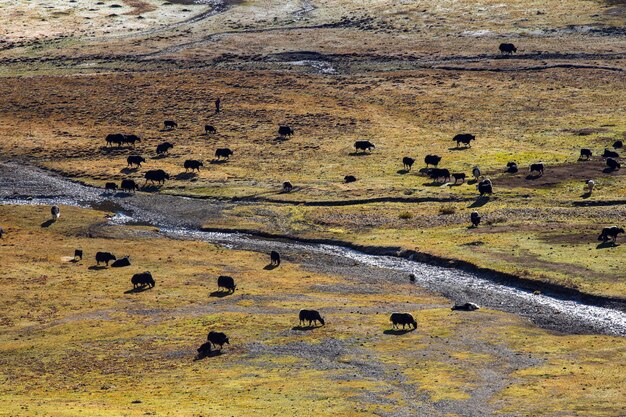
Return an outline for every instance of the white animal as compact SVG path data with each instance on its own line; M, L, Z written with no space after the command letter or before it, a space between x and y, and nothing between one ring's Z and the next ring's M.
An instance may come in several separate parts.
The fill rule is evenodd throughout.
M585 186L586 192L587 190L590 195L592 193L595 186L595 181L591 180L593 179L589 179L585 181Z
M51 207L51 210L52 220L55 221L60 217L60 208L57 206L55 205Z

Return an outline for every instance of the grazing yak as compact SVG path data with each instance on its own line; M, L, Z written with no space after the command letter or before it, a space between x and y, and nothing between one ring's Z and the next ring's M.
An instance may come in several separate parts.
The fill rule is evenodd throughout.
M435 168L438 165L442 158L441 156L435 155L426 155L425 159L424 160L426 164L427 168L429 165L433 165Z
M201 161L195 160L185 160L184 165L185 171L187 172L190 168L192 171L197 170L199 173L200 167L203 167L203 163Z
M95 257L96 259L97 265L100 265L101 262L103 262L108 266L110 261L115 261L117 258L112 254L108 252L97 252Z
M151 170L146 172L144 176L146 180L145 185L149 180L153 185L156 181L156 183L163 184L165 181L170 179L170 176L164 171L160 169L158 170Z
M623 142L622 140L618 140L614 142L612 146L615 149L619 149L623 147Z
M105 139L107 144L107 146L111 146L115 143L119 148L124 142L125 144L125 135L121 134L117 133L119 134L111 134L107 135Z
M612 240L612 242L615 242L618 234L623 233L625 233L624 229L616 226L612 226L610 227L603 228L603 229L601 233L598 237L598 241L601 241L606 243L608 240Z
M348 175L344 177L344 181L345 183L349 183L356 182L357 180L355 176L351 175Z
M454 184L457 184L458 180L461 180L462 183L464 183L466 179L466 174L464 173L452 173L452 177L455 179Z
M218 287L218 290L222 289L222 288L227 290L228 292L232 293L236 290L236 285L234 280L232 277L223 275L218 277L217 283Z
M481 197L485 194L487 194L491 195L493 192L493 188L492 183L490 179L484 179L477 184L477 188L479 192Z
M159 144L156 149L157 156L158 155L168 153L170 149L171 149L175 146L174 145L168 142L164 142L164 143Z
M604 158L619 158L619 154L616 152L612 151L607 148L606 147L602 156Z
M130 257L129 256L125 256L114 261L111 265L113 267L117 268L122 267L126 267L131 265Z
M170 129L177 128L178 126L178 125L175 121L169 120L165 120L164 123L164 128L166 129Z
M146 272L134 274L131 279L131 283L133 284L133 288L141 287L142 288L147 286L151 288L155 286L155 281L152 276L151 272L146 271Z
M129 193L128 192L132 191L133 193L140 188L139 187L138 185L134 180L130 179L123 179L121 183L121 189L125 192Z
M544 164L542 163L535 163L530 165L529 172L532 176L532 173L536 173L538 176L542 176L544 173Z
M459 148L461 143L462 143L467 147L471 147L471 141L475 139L475 135L464 133L466 134L459 134L455 135L453 139L457 144L457 148Z
M218 160L221 158L229 159L230 156L234 154L234 153L231 149L227 148L218 148L215 152L215 156Z
M83 250L81 249L75 249L74 254L74 259L78 259L82 260L83 256Z
M415 159L408 157L403 157L402 161L404 168L406 171L410 171L415 161Z
M517 52L517 48L511 43L502 43L499 45L499 49L500 53L509 54L509 55L515 52Z
M607 158L606 160L606 164L609 168L609 169L613 171L618 170L622 167L621 166L619 162L612 158Z
M219 346L220 351L221 350L224 344L229 344L229 340L228 337L224 334L225 333L212 331L208 333L207 340L215 347Z
M146 163L146 159L139 155L131 155L127 157L127 166L129 167L133 167L131 166L136 165L137 167L141 167L141 163Z
M132 134L128 135L123 135L124 137L123 143L125 143L129 144L133 147L134 147L136 142L141 142L141 140L139 136Z
M410 329L411 325L415 330L417 327L417 323L414 318L410 313L403 313L395 312L391 314L390 319L392 323L392 328L397 329L401 324L403 330L408 325Z
M439 183L441 179L443 183L444 182L450 181L450 177L451 177L450 173L448 169L432 168L428 170L428 176L434 181Z
M287 126L280 125L278 131L278 135L282 137L288 136L292 136L295 132L291 127Z
M117 184L113 182L107 182L105 185L105 190L113 192L115 192L118 188Z
M472 174L476 181L480 178L481 174L480 168L478 166L474 166L472 170Z
M481 221L481 217L477 211L473 211L470 215L470 219L473 227L478 227Z
M516 162L508 162L506 172L511 173L517 173L518 171L518 167Z
M473 303L469 302L462 304L456 304L450 309L454 311L456 310L463 311L474 311L479 309L480 307L477 305Z
M216 132L216 128L214 126L206 124L204 128L205 130L205 134L215 134Z
M362 151L364 152L367 151L371 152L372 149L375 149L375 145L369 141L367 140L360 140L362 141L356 141L354 144L355 152Z
M293 189L293 185L288 181L287 181L283 183L283 191L288 193L292 191Z
M299 317L300 325L304 325L306 321L310 327L314 323L319 322L322 326L325 325L325 321L317 310L310 310L302 309L299 313Z
M595 181L591 179L589 179L585 181L585 185L584 190L588 192L590 194L592 193L595 186Z
M276 251L271 251L270 254L270 261L271 265L274 265L279 266L281 262L281 259L280 254Z
M590 160L592 156L592 152L590 149L586 148L582 148L580 151L580 155L579 160Z
M59 206L55 205L54 204L51 208L51 217L52 221L57 221L60 216L60 210Z

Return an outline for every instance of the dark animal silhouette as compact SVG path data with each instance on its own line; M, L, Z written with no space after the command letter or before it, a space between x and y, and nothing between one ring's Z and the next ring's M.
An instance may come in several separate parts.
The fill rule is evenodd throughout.
M433 180L437 182L441 182L439 181L445 182L450 181L450 177L451 177L450 173L448 169L432 168L428 171L428 176Z
M220 332L210 331L207 337L208 341L216 347L219 346L220 351L221 350L224 344L229 344L229 340L228 338L224 333Z
M215 156L218 160L221 158L229 159L230 156L234 154L234 153L231 149L227 148L218 148L215 152Z
M146 180L146 185L149 180L152 184L156 183L163 184L165 181L170 179L170 176L164 171L160 169L158 170L151 170L146 172L144 176Z
M221 275L223 276L219 276L217 281L218 289L222 288L226 289L231 293L235 291L236 287L235 281L234 281L233 277Z
M186 160L184 163L184 167L186 171L189 169L193 170L192 171L196 170L199 172L201 166L202 168L203 164L201 161L195 160Z
M164 128L166 129L170 129L177 128L178 126L178 125L175 121L169 120L165 120L164 123Z
M59 206L55 205L54 204L51 208L51 213L52 221L57 221L60 216L60 210Z
M356 182L357 181L356 177L351 175L348 175L344 177L344 181L345 183L349 183Z
M215 114L220 113L221 109L221 99L219 98L218 97L215 101Z
M493 188L492 183L490 179L484 179L477 184L477 188L479 192L481 197L485 194L489 194L489 195L493 193Z
M416 281L416 277L415 275L411 273L410 275L409 273L409 278L410 282L414 283Z
M281 262L281 259L280 254L276 251L271 251L270 254L270 261L271 265L274 265L279 266Z
M174 145L168 142L164 142L164 143L159 144L156 149L157 156L158 155L168 153L170 149L171 149L175 146Z
M606 242L611 239L614 243L616 241L617 235L621 233L625 233L624 229L616 226L612 226L610 227L603 228L603 229L601 233L598 237L599 242L600 241Z
M415 159L408 157L403 157L402 162L405 170L410 171L415 161Z
M205 128L205 134L210 134L208 133L215 134L216 132L216 130L214 126L210 125L205 125L204 130Z
M146 162L145 158L144 158L139 155L131 155L127 157L127 163L128 167L132 167L134 165L141 167L141 164Z
M456 180L454 181L455 185L460 179L462 183L464 183L466 178L466 174L464 173L452 173L452 177Z
M592 152L590 149L586 148L582 148L580 151L580 155L579 159L583 159L588 160L592 157Z
M108 266L110 261L115 261L117 258L112 254L108 252L97 252L95 257L96 259L97 265L100 265L101 262L103 262Z
M481 217L477 211L473 211L470 215L470 219L473 226L473 227L477 227L480 223L481 221Z
M288 181L283 183L283 191L286 192L291 192L293 188L293 185L289 182Z
M414 318L410 313L403 313L395 312L390 315L390 320L392 323L392 328L398 328L401 324L403 329L408 325L410 329L411 325L415 330L417 327L417 323Z
M113 191L113 192L117 190L118 188L117 184L113 182L107 182L105 185L105 190L109 191Z
M506 172L511 173L517 173L518 171L518 166L516 162L508 162Z
M375 149L375 145L369 141L365 140L361 140L363 141L357 141L354 143L355 151L370 151L370 153L372 149Z
M475 135L469 134L465 133L467 134L459 134L455 135L453 139L457 144L457 148L461 146L459 145L462 143L466 146L472 147L471 146L471 141L475 139Z
M283 126L281 125L278 130L278 134L283 137L286 136L291 136L296 132L291 127L287 126Z
M131 279L131 283L133 284L133 288L143 287L147 286L151 288L155 286L155 281L152 276L151 272L146 271L146 272L134 274Z
M433 165L434 167L438 167L437 166L441 160L442 159L441 156L435 155L426 155L425 159L424 160L426 164L427 168L429 165Z
M511 54L515 52L517 52L517 48L511 43L501 43L499 46L500 53Z
M619 158L619 154L616 152L612 151L607 148L606 147L602 156L604 158Z
M480 178L481 174L480 168L478 166L474 166L472 170L472 174L476 181Z
M0 238L1 240L6 232L1 226L0 229Z
M618 140L614 142L612 146L614 149L618 149L623 148L623 142L622 140Z
M211 354L211 342L206 342L202 344L197 350L198 353L201 357L208 356Z
M78 259L82 260L83 256L83 250L79 249L75 249L74 254L74 259Z
M606 163L610 170L615 171L613 170L618 170L621 168L621 164L614 159L612 158L607 158L606 161Z
M541 176L544 174L544 164L542 163L535 163L530 165L529 172L532 174L534 172Z
M107 146L111 146L116 143L119 148L122 144L125 143L125 136L122 134L110 134L108 135L107 135L105 141L106 139Z
M132 134L128 135L122 135L124 136L123 143L129 144L133 147L134 147L136 142L141 142L141 140L139 136Z
M314 323L318 322L322 325L325 325L325 322L318 311L314 310L308 310L304 309L299 311L299 315L300 325L303 325L306 321L310 327Z
M124 179L121 183L121 189L125 192L130 192L130 191L134 192L139 189L139 187L134 180L128 179Z
M114 261L111 265L113 267L119 268L120 267L126 267L131 265L131 264L129 256L125 256Z
M451 310L468 311L474 311L479 309L480 307L474 303L468 302L469 303L459 304L455 304L451 309Z

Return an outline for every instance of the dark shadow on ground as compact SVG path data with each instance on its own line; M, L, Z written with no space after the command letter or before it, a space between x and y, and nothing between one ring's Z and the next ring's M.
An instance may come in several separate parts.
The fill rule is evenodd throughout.
M456 146L458 147L451 147L447 149L450 151L461 151L471 149L470 147L460 147Z
M316 326L312 325L308 326L303 326L297 325L299 326L295 326L290 330L299 331L310 331L319 327L322 327L320 326Z
M93 265L89 267L88 266L88 270L93 270L97 271L100 270L107 269L107 266L103 265Z
M542 177L542 175L541 174L531 175L533 174L529 174L526 176L526 180L536 180Z
M124 292L124 294L131 294L140 293L148 290L152 288L153 287L146 286L142 286L144 287L139 287L130 289Z
M51 225L55 223L55 221L54 219L51 219L44 221L41 225L42 228L47 228L51 226Z
M193 172L182 172L173 177L177 180L189 180L197 177L198 175L197 173Z
M405 169L401 169L397 171L398 174L403 175L407 174L411 171L406 169Z
M271 264L269 264L263 267L264 270L271 270L275 269L280 265Z
M226 159L215 159L210 161L210 164L223 164L228 162L230 160Z
M478 197L477 200L472 203L468 208L482 207L488 203L490 198L489 197L481 196L483 197Z
M386 335L401 335L417 330L415 329L410 328L408 329L389 329L384 331L383 333Z
M213 292L212 292L208 295L211 297L223 298L228 296L234 294L234 292L224 291L215 291Z
M134 168L130 168L126 167L127 168L122 168L119 173L128 174L126 175L137 172L139 169L138 167Z
M590 192L586 192L580 196L582 197L580 198L586 199L591 198L589 197L593 194Z
M194 361L202 360L202 359L214 357L222 355L222 351L220 350L212 350L211 352L202 354L199 353L195 356Z
M596 246L596 249L602 249L616 247L620 245L614 242L602 242Z

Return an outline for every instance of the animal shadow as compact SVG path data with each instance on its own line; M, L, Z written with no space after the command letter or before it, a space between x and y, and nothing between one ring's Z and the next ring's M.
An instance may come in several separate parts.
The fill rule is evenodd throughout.
M436 182L438 181L434 181L432 182L424 183L421 185L429 187L434 187L439 186L439 187L446 184L447 183Z
M47 228L51 226L51 225L55 223L55 220L51 219L44 221L41 225L42 228Z
M305 326L297 325L299 326L295 326L290 330L297 331L310 331L319 327L321 326L308 325L310 326Z
M138 168L131 168L125 167L127 168L122 168L119 173L128 174L126 175L137 172L140 169Z
M456 182L454 183L448 183L447 185L450 187L460 186L464 184L463 182L460 183Z
M361 152L353 152L349 153L349 156L365 156L370 155L370 153L363 151Z
M267 270L271 270L275 269L280 265L271 264L271 263L267 265L262 269Z
M386 335L403 335L410 332L416 330L414 329L408 328L410 329L388 329L383 332Z
M149 186L145 186L141 187L141 191L150 193L154 193L159 191L160 189L160 187L155 185L151 185Z
M585 193L580 196L580 197L584 199L588 199L592 194L591 192L585 192Z
M468 208L482 207L483 206L489 202L489 197L481 196L477 198L477 200L472 203Z
M107 266L101 265L93 265L89 267L88 266L88 270L96 270L94 271L102 270L107 268Z
M596 246L596 249L602 249L616 247L620 245L614 242L602 242Z
M478 181L475 179L470 180L466 181L468 185L473 185L477 183Z
M282 143L288 141L289 139L285 137L281 137L279 136L277 137L276 137L272 140L276 143Z
M397 171L397 174L404 175L409 173L410 171L405 169L401 169Z
M158 160L166 158L169 155L164 154L161 154L151 157L151 159L156 160Z
M209 294L210 298L211 297L223 298L228 296L234 294L234 292L222 291L214 291Z
M222 351L220 350L213 350L208 353L204 353L204 354L199 353L195 356L194 361L202 360L202 359L214 357L222 355Z
M462 151L467 150L472 148L466 147L461 147L455 146L457 147L451 147L447 149L450 151Z
M148 290L152 288L150 287L147 286L143 287L139 287L130 289L124 292L124 294L131 294L140 293Z
M617 170L609 167L605 167L607 168L604 168L602 172L606 174L608 174L612 173Z
M540 178L541 178L542 175L534 175L530 174L526 176L526 180L536 180Z
M197 177L197 173L193 172L182 172L178 174L175 177L176 180L189 180Z
M228 160L226 159L214 159L210 161L210 164L223 164L228 162Z

